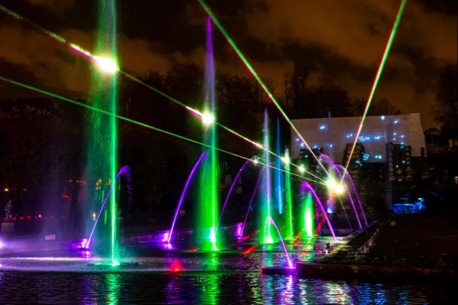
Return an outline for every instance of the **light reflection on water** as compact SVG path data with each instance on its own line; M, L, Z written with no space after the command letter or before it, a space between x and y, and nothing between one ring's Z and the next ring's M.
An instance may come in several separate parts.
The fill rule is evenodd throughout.
M339 281L299 279L295 276L279 276L263 275L259 272L194 272L172 273L96 273L60 272L34 272L2 271L0 275L0 303L21 303L30 302L48 304L203 304L435 304L444 302L452 304L452 299L443 299L451 293L445 287L426 285L361 283L348 281Z
M453 290L437 285L425 284L388 284L346 281L299 279L295 275L285 276L262 275L260 271L262 266L285 266L287 261L283 251L262 253L258 252L245 255L237 253L164 253L158 256L130 258L139 266L131 265L119 268L88 266L88 258L64 257L16 257L0 258L0 303L13 303L22 304L28 302L48 304L168 304L438 304L453 304L452 297ZM307 252L295 252L291 255L297 259L303 259L311 254Z

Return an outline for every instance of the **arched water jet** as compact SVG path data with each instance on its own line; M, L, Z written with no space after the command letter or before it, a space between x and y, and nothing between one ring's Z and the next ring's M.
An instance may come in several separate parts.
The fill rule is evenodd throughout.
M343 210L347 220L349 227L350 230L354 230L353 229L351 222L347 213L344 205L341 198L339 197L338 199L341 204Z
M343 183L354 212L355 213L355 217L357 221L360 230L362 227L361 222L359 218L359 214L357 210L353 199L351 195L351 193L348 189L348 186L344 183L342 182ZM338 175L340 179L340 181L342 181L343 177L342 173L341 173L336 164L332 161L330 157L324 154L321 154L320 157L321 158L325 159L328 164L330 164L334 170ZM355 192L356 192L355 188L354 191Z
M361 211L362 216L365 224L366 225L368 224L363 207L357 191L353 180L350 174L346 173L345 177L349 180L353 190L353 192L355 196ZM336 166L346 172L346 168L339 164L336 164Z
M264 166L260 173L255 185L255 187L246 213L242 227L239 234L239 237L243 237L244 231L246 224L249 212L250 212L251 207L260 184L261 178L266 168L266 166Z
M88 249L90 248L90 245L96 228L100 217L105 207L107 201L110 197L111 193L113 189L116 185L117 180L123 175L126 177L127 182L131 182L132 181L131 176L131 174L129 166L125 165L120 170L116 176L116 178L109 190L96 217L93 227L89 236L87 240L82 246L83 248ZM128 187L128 191L131 195L131 189L132 188Z
M283 239L279 230L277 226L271 216L267 216L266 221L266 225L268 223L274 227L280 239L285 255L287 259L288 264L288 268L293 269L294 267L292 261L290 257ZM264 243L263 248L263 255L265 255L265 247L266 243ZM263 262L264 264L264 260L263 258Z
M180 197L176 210L174 214L174 219L173 217L171 228L168 234L166 242L170 243L176 223L179 212L186 193L190 183L199 165L203 159L207 156L207 152L203 152L197 161L194 165L188 177Z
M233 189L235 185L238 181L241 174L247 165L255 159L255 157L252 157L252 158L245 161L245 162L239 170L234 179L234 180L231 185L228 192L222 208L221 211L219 219L215 230L215 234L217 237L218 229L219 229L222 218L224 212L230 196L232 193Z
M337 241L335 234L335 233L329 219L323 206L320 199L313 188L309 182L305 181L304 180L301 184L301 192L304 196L306 189L307 189L311 192L315 200L318 204L325 219L326 223L327 223L330 230L331 234L333 237L334 241Z

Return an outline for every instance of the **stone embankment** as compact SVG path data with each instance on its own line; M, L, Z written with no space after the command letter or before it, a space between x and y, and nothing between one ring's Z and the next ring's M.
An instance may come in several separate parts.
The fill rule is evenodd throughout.
M300 262L297 266L297 272L300 277L365 278L380 278L426 280L456 280L457 246L457 223L455 218L446 216L403 215L387 220L373 223L349 237L347 242L337 246L331 250L329 255L322 256L311 262Z

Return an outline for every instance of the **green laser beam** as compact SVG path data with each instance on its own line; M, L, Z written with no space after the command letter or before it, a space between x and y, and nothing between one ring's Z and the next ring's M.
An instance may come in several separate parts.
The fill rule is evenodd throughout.
M218 28L223 35L237 54L244 64L260 85L269 98L274 104L287 122L304 144L318 163L323 170L328 174L328 172L324 166L308 144L299 132L296 127L291 121L284 110L282 108L261 78L249 62L245 55L241 52L240 48L236 45L234 41L216 17L216 16L207 4L202 0L198 0L201 5L206 12L211 18L213 22Z
M209 148L210 146L196 140L192 139L155 127L132 119L116 114L110 112L99 108L64 97L54 93L48 92L44 90L25 84L0 76L0 80L26 89L65 101L75 105L83 107L90 110L99 112L107 115L116 117L118 119L152 130L166 134L189 142L195 144L205 147ZM245 157L229 151L219 148L215 148L219 151L226 154L245 160L250 160L252 157ZM304 179L302 175L291 173L294 176ZM322 183L321 181L310 179L306 180L318 183ZM268 166L274 169L277 169L275 166L267 165ZM262 162L258 161L258 164L262 165L266 165ZM283 169L279 169L280 170L284 171Z
M367 103L362 116L361 121L359 126L347 161L345 167L347 169L351 161L351 156L353 155L358 139L363 127L364 122L371 104L377 87L385 64L389 55L390 50L396 35L401 19L404 10L407 2L407 0L402 0L395 20L387 42L381 61L376 74L374 80L368 99ZM345 170L341 180L343 181L346 172Z
M100 63L100 58L94 54L87 50L75 44L68 41L68 40L61 36L48 30L12 11L0 4L0 9L4 11L17 19L25 22L32 26L38 30L55 39L61 43L66 44L70 49L75 51L83 56L92 60L96 63ZM144 86L149 89L167 99L177 104L190 110L194 113L201 115L200 112L190 107L169 95L146 83L140 79L125 71L118 67L117 66L116 71L117 72ZM236 136L246 141L263 150L266 150L263 146L258 143L223 125L216 121L213 123ZM267 150L268 153L276 157L280 157L272 151ZM308 145L299 134L299 136L312 153L313 153ZM316 177L318 179L322 179L319 177L310 172L306 172L309 174ZM291 165L296 166L295 163Z
M113 116L119 119L156 131L178 138L186 141L206 147L210 148L210 146L196 140L185 137L162 129L141 122L116 114L112 113L106 110L91 106L53 93L48 92L44 90L27 85L10 79L0 76L0 80L40 93L46 95L80 106L91 110L111 116ZM220 148L217 148L218 151L240 158L247 160L251 158L246 157L224 150Z

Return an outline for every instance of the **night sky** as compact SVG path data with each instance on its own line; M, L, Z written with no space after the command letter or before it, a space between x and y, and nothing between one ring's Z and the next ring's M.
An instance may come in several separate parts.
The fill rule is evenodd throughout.
M283 79L286 72L291 71L294 60L305 63L312 73L311 82L315 84L337 85L348 91L351 98L367 97L401 0L345 0L242 0L214 1L208 3L240 48L264 79L273 79L275 95L281 97L284 91ZM455 0L409 0L375 98L387 98L404 113L421 112L423 129L437 126L432 120L430 110L435 98L436 82L440 68L446 64L457 64L457 5ZM197 0L142 1L120 0L118 12L119 26L119 51L121 67L139 77L151 69L165 73L173 64L179 62L203 65L205 36L205 13ZM73 53L68 49L28 24L0 11L0 75L15 80L73 98L88 98L90 73L88 60ZM91 51L97 27L97 0L0 0L1 4L30 20ZM248 72L220 33L215 29L215 53L218 70L248 76ZM0 81L1 97L31 96L31 93Z

